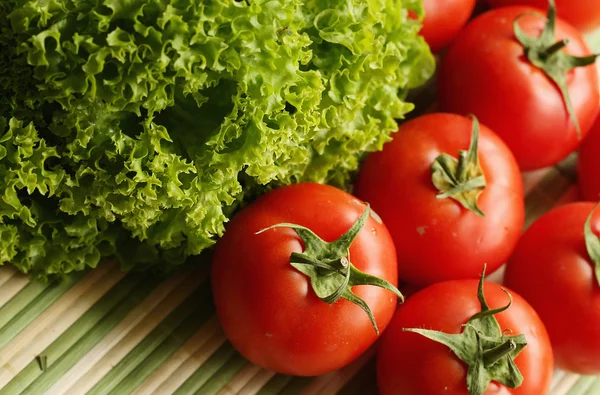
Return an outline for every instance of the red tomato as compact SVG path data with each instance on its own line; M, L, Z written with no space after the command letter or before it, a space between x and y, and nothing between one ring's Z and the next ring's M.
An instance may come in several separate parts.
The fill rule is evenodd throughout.
M505 276L505 283L524 297L539 314L548 331L558 366L583 374L600 374L600 287L594 273L594 264L586 250L584 238L584 223L594 207L593 203L578 202L559 207L545 214L526 231L513 256L508 263ZM600 234L600 209L592 216L591 229L596 236Z
M381 395L419 395L423 394L468 395L466 384L467 365L457 358L448 347L418 334L403 331L403 328L425 328L455 334L460 333L466 329L462 326L473 316L481 310L477 295L478 280L458 280L434 284L420 291L407 300L398 310L382 338L378 348L377 363L377 371L378 383ZM524 379L523 384L514 390L492 380L485 394L547 394L551 384L553 369L553 360L551 348L547 334L541 321L531 306L515 293L511 292L513 303L507 310L495 316L502 330L510 330L512 335L525 334L527 344L514 360ZM484 291L487 301L492 309L507 305L508 297L497 284L486 282Z
M599 103L598 75L593 65L573 69L566 74L567 87L580 128L580 137L567 109L566 103L557 84L524 56L524 48L515 37L513 30L513 21L521 15L519 26L527 35L537 37L543 29L546 22L546 18L524 13L541 12L532 8L515 6L495 9L481 15L473 20L460 34L449 49L440 66L438 90L441 110L462 114L474 114L505 141L514 154L522 170L530 170L553 165L575 150L588 132L598 113ZM560 20L556 20L556 41L568 38L567 53L578 56L586 56L591 54L576 28Z
M456 157L459 151L467 149L471 138L472 119L452 114L430 114L409 121L400 126L392 141L386 144L381 152L374 153L365 160L355 183L355 195L370 203L372 207L382 218L394 240L397 253L400 279L408 283L422 286L445 280L468 278L477 278L486 262L490 273L497 269L510 255L520 236L524 222L524 202L522 182L518 167L510 151L497 135L481 124L479 139L479 160L487 185L476 201L485 215L479 216L451 198L441 199L436 197L439 191L432 182L431 167L436 157L443 153Z
M423 0L423 5L425 12L422 29L420 33L423 36L433 52L436 53L446 48L454 39L467 23L475 7L476 0Z
M590 201L600 201L600 117L599 117L588 136L584 141L579 152L578 165L578 178L581 194L584 199Z
M567 21L580 30L584 32L589 32L594 30L600 28L600 3L596 0L556 0L558 16ZM538 8L542 10L546 9L548 5L548 0L487 0L492 7L503 7L511 5L525 5Z
M334 241L347 231L365 211L365 204L349 194L330 186L308 183L303 183L276 189L266 194L237 214L228 225L225 235L218 243L214 254L211 279L217 314L227 336L235 348L247 359L265 368L286 374L305 376L319 375L341 368L362 354L378 337L368 316L359 306L342 299L330 305L317 297L308 278L290 265L290 255L294 252L302 252L304 247L297 233L290 228L275 228L256 235L256 232L280 223L292 223L308 227L325 241ZM350 260L360 270L383 279L396 286L397 282L397 265L393 242L385 226L370 216L349 249ZM351 290L370 306L379 329L383 331L391 319L397 304L397 297L390 291L374 286L355 286Z

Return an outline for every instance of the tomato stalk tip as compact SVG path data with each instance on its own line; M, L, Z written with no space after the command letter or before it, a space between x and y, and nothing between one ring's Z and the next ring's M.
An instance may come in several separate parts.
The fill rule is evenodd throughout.
M501 359L517 349L517 343L512 339L508 339L503 343L494 348L484 351L482 355L484 366L488 367L494 364Z
M332 242L327 242L323 240L310 229L296 224L286 223L277 224L257 232L257 235L270 229L284 227L293 229L297 233L304 245L303 253L293 252L290 257L290 264L297 270L304 274L310 279L312 288L318 297L324 302L332 304L341 298L349 301L361 307L369 317L377 335L379 335L379 330L371 309L365 301L352 292L351 287L359 285L369 285L381 287L392 292L403 302L405 298L396 287L387 281L363 272L356 268L351 262L349 249L355 239L366 223L367 219L372 213L368 203L364 212L352 226L338 239Z
M479 123L477 117L473 116L472 136L468 151L461 150L458 154L458 159L446 153L439 155L431 165L432 181L434 185L438 190L437 198L442 199L451 198L457 201L465 208L473 212L479 216L486 216L478 206L477 201L479 196L486 187L486 180L482 169L479 162L478 153Z

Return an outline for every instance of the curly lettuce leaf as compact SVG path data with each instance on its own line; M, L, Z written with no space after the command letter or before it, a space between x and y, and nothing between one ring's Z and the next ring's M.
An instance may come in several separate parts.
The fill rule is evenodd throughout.
M156 0L70 0L26 1L8 0L0 3L0 180L0 263L11 263L23 271L42 277L90 268L106 257L117 257L125 268L157 268L168 270L214 245L235 209L271 187L307 180L346 187L363 154L380 149L397 127L395 123L414 107L405 101L407 91L423 83L433 73L434 61L424 41L418 36L419 22L408 18L408 8L422 14L420 0L210 0L196 2Z

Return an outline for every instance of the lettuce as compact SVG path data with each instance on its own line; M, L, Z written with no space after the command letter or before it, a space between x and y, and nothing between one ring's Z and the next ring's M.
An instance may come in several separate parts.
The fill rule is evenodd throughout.
M405 101L407 91L422 84L433 73L434 61L424 40L417 35L420 21L408 19L408 8L422 15L421 1L383 0L49 0L43 1L3 0L0 4L0 264L9 263L40 278L94 267L105 257L116 257L124 268L157 268L166 271L209 248L224 231L224 224L237 208L268 188L304 180L345 186L363 154L380 149L396 128L395 122L414 107Z

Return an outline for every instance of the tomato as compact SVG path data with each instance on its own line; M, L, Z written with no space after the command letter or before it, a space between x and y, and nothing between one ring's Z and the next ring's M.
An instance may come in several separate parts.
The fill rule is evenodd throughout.
M486 127L481 124L479 135L478 159L487 184L477 198L477 204L483 212L484 217L466 208L459 202L451 198L441 199L437 196L440 192L433 182L431 167L437 157L444 153L456 157L459 151L467 149L472 136L473 120L459 115L438 113L419 117L402 124L391 142L385 144L383 150L370 155L364 162L355 182L355 195L368 202L381 217L393 237L398 258L399 276L403 282L423 286L446 280L478 277L485 262L491 272L497 269L511 254L520 236L524 222L524 201L522 181L517 163L509 150L499 137Z
M600 178L599 174L600 166L600 117L599 117L588 136L584 141L579 152L578 165L578 180L581 194L584 199L590 201L600 201Z
M584 32L589 32L594 30L600 28L600 3L596 0L556 0L558 16L567 21L575 27ZM513 5L525 5L538 8L544 10L548 4L548 0L487 0L492 7L503 7Z
M372 323L363 309L343 298L331 304L323 302L316 294L309 278L290 264L292 253L308 252L308 242L303 241L295 230L287 227L269 228L273 225L291 223L307 227L325 241L332 242L349 230L365 212L365 204L347 193L330 186L308 183L302 183L276 189L264 195L238 213L227 226L225 234L217 244L213 258L211 279L217 315L227 336L233 345L245 358L262 367L285 374L304 376L320 375L340 368L357 358L379 338ZM384 224L374 215L369 215L349 248L344 251L357 269L397 285L397 265L393 242ZM397 305L397 296L388 290L374 286L359 285L352 287L352 292L369 306L380 331L384 330L391 318Z
M425 16L423 20L423 26L420 33L424 38L431 48L432 52L436 53L446 48L464 27L467 23L475 7L476 0L423 0L423 5L425 12Z
M583 374L600 374L600 287L594 272L595 265L587 251L584 236L584 226L589 215L594 207L594 203L578 202L558 207L547 213L538 220L526 231L513 256L508 262L505 277L505 283L524 297L538 312L548 331L558 366ZM600 235L600 210L596 210L591 219L592 238Z
M445 345L413 332L404 331L405 328L424 328L456 335L468 329L462 326L481 310L477 296L478 280L455 280L432 285L418 292L401 305L381 339L377 354L377 379L381 395L419 395L423 394L468 395L467 384L468 365L460 359ZM501 330L509 330L511 335L524 335L527 344L513 360L523 377L523 383L514 390L495 381L490 383L485 394L547 394L552 380L553 360L549 339L542 323L533 308L516 293L509 291L513 299L512 305L506 310L495 315ZM496 283L485 282L484 294L488 304L494 309L507 305L509 298Z
M547 19L540 16L540 11L529 7L514 6L490 10L474 19L459 35L449 49L440 66L438 84L439 101L441 110L461 114L474 114L505 141L514 154L522 170L531 170L553 165L566 157L578 147L592 125L600 108L598 104L600 99L597 72L593 64L567 70L560 65L567 62L568 54L584 58L591 54L580 33L573 27L560 19L556 21L555 37L550 33L544 39L528 46L541 46L532 49L526 57L524 46L517 38L513 29L513 22L520 17L518 24L530 41L539 36L545 26ZM540 67L534 65L527 56L537 57L536 63L545 62L544 67L552 69L563 83L572 103L574 117L570 116L566 100L559 87ZM559 49L550 55L552 43L564 39L569 40L564 50ZM582 64L593 62L594 58L576 60Z

